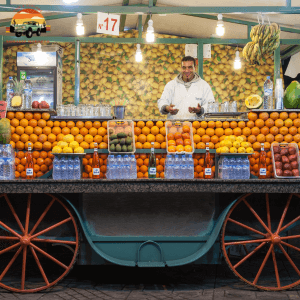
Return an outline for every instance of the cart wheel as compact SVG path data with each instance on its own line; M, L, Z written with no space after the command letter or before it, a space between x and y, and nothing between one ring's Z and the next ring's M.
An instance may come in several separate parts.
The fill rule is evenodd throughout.
M71 269L75 262L79 246L79 238L78 229L75 220L70 211L62 201L50 194L2 194L0 197L0 225L1 233L0 240L5 246L1 248L0 255L0 286L13 292L32 293L46 289L58 283ZM7 234L3 234L4 229Z
M232 207L226 217L224 222L222 234L222 250L226 261L233 273L243 281L250 285L263 290L267 290L278 291L292 288L300 283L300 271L297 265L300 266L300 244L299 225L300 215L298 194L280 195L276 194L254 195L248 194L241 197Z

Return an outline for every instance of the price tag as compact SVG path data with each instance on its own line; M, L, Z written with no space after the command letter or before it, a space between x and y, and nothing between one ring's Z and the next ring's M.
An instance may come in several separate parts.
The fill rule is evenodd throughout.
M151 168L150 166L149 171L149 175L156 175L156 168Z
M211 168L205 168L205 175L211 175L212 173L211 172Z
M260 175L266 175L266 168L260 168Z
M31 168L27 168L26 171L26 176L32 176L33 174L33 169Z
M20 80L25 80L27 76L27 72L25 71L20 71Z
M97 15L97 33L103 33L113 35L119 35L120 16L119 15L115 15L98 12Z
M93 175L100 175L100 169L98 168L93 168Z
M7 106L7 102L5 101L0 101L0 117L1 119L6 117Z

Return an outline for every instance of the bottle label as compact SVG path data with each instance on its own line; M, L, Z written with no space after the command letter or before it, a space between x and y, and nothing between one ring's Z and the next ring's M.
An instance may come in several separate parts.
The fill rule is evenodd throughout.
M211 168L205 168L205 176L208 175L212 175Z
M266 175L266 168L260 168L260 172L259 170L260 174L261 175Z
M272 94L272 89L265 89L264 91L264 95L267 96L273 95Z
M32 176L33 174L33 169L31 168L27 168L26 171L26 176Z
M206 151L209 151L209 147L206 147Z
M93 168L93 175L100 175L100 169L98 168Z
M156 175L156 168L152 167L150 167L149 170L149 175Z

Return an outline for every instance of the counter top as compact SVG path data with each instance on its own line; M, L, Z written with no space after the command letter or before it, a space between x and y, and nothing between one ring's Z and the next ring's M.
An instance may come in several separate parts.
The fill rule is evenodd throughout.
M183 180L153 179L119 180L95 180L91 179L73 180L33 179L35 180L14 180L0 181L0 193L102 193L125 193L170 192L201 192L224 193L300 193L300 179L268 179L262 180L258 179L238 180L231 180L215 179L205 180L203 179Z

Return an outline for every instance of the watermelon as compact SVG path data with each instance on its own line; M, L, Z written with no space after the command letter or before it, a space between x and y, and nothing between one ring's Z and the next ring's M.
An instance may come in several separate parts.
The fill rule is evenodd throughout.
M300 109L300 83L297 81L293 81L287 88L283 99L284 107L288 109Z
M2 118L0 121L0 144L8 144L10 143L11 135L11 131L10 120L6 118Z

